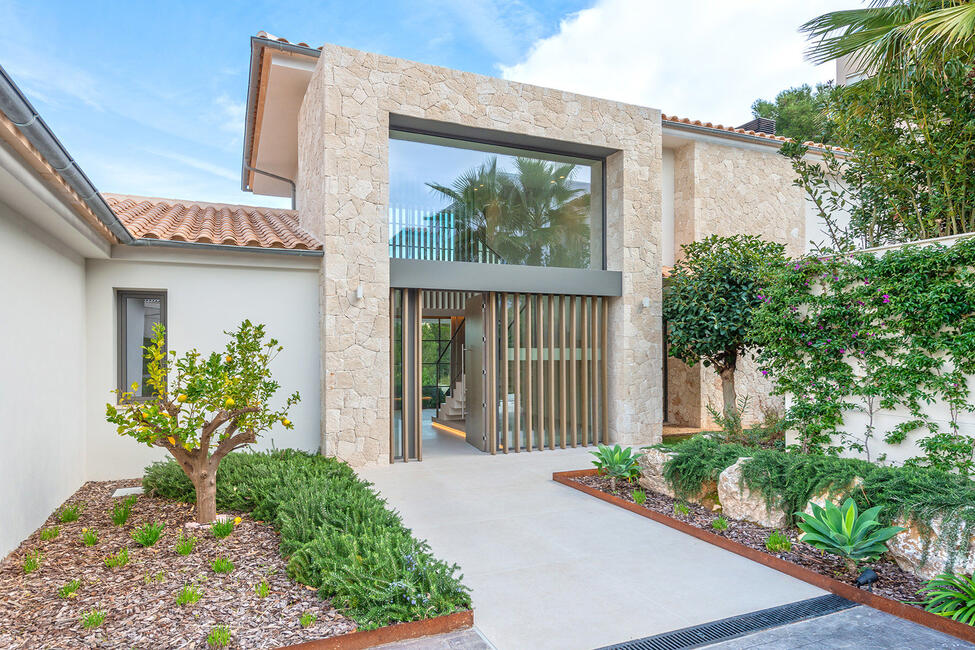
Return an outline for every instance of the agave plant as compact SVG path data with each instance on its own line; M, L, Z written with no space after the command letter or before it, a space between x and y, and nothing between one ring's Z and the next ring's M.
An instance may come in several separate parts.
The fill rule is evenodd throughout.
M631 447L623 448L618 444L611 448L606 445L599 445L596 451L590 452L596 457L593 462L600 474L609 476L611 484L611 490L616 491L616 480L620 478L630 480L639 475L639 468L637 462L642 454L634 453Z
M886 551L885 542L905 529L897 526L881 527L877 517L881 509L879 505L860 513L853 499L849 497L840 508L828 501L823 508L810 501L812 515L802 512L795 513L800 520L797 525L803 533L801 540L823 551L840 556L844 560L849 571L854 571L858 563L876 558Z
M970 625L975 625L975 578L945 573L939 575L928 581L918 593L925 596L924 606L926 611Z

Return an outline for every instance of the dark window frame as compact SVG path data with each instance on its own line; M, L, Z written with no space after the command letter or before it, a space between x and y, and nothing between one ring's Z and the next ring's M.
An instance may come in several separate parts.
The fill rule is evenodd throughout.
M127 381L126 372L127 352L126 347L127 321L125 303L126 299L160 299L160 321L167 331L167 335L164 345L164 354L168 353L168 292L164 290L139 290L117 289L115 299L117 315L117 355L118 359L116 371L117 379L118 396L120 399L122 393L130 390L131 382ZM145 402L153 399L153 397L133 396L132 401L137 402Z

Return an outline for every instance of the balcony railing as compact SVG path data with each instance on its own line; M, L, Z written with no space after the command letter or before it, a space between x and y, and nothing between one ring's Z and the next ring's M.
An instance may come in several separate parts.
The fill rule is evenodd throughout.
M470 227L449 210L434 211L399 206L389 208L389 257L399 259L471 262L491 264L505 264L505 260L485 242L482 233Z

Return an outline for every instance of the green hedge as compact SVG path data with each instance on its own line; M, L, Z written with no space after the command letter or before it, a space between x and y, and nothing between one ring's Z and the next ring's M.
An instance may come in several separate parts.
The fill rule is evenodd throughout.
M742 482L750 489L761 493L769 506L780 508L791 515L804 508L812 496L834 489L838 498L853 497L861 509L878 505L882 506L881 519L888 523L899 515L928 523L933 517L942 516L950 527L958 531L975 531L975 481L962 476L928 468L880 466L861 460L824 455L803 454L720 443L705 436L697 436L664 450L676 454L663 467L664 477L678 495L686 498L698 493L705 482L716 479L721 472L742 457L751 457L742 467ZM844 489L858 476L863 484L848 493Z
M288 450L266 453L236 452L223 459L217 473L217 505L219 509L251 512L256 519L270 522L280 533L281 555L288 557L287 572L297 582L316 587L321 595L357 622L361 630L448 614L471 607L469 591L462 583L458 567L434 558L426 541L418 541L380 497L345 464L334 459ZM145 493L195 503L193 486L174 460L146 467L143 483Z

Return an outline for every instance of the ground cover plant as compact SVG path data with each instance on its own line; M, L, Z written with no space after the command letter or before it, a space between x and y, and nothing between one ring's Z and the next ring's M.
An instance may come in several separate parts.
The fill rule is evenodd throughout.
M106 404L106 420L115 425L119 435L131 437L141 443L162 448L169 452L194 486L198 522L210 524L216 519L215 480L219 464L227 454L255 442L261 434L278 424L287 429L294 428L287 416L290 408L301 399L297 391L287 397L283 404L275 408L270 404L279 386L270 373L270 364L283 348L275 339L266 337L263 325L244 320L234 332L225 332L229 338L225 351L204 356L194 348L179 358L175 351L166 351L165 328L160 324L154 325L152 341L144 348L149 387L153 396L149 401L136 401L133 394L139 385L134 384L131 391L118 393L118 404Z
M230 623L233 629L232 647L251 648L288 646L319 638L354 632L356 624L312 590L288 577L286 560L278 553L279 537L271 525L244 517L231 536L216 540L206 527L195 526L193 505L147 494L140 497L125 526L115 526L111 518L114 490L139 486L138 479L86 483L69 501L88 503L76 522L59 523L61 535L43 542L39 535L57 521L59 510L0 562L0 648L24 647L26 638L31 648L149 648L204 647L208 633L216 625ZM131 531L151 522L164 524L158 541L151 547L143 547L132 540ZM85 631L80 622L82 615L93 610L105 613L103 624ZM209 564L217 555L231 560L236 568L229 574L214 573ZM202 597L196 602L179 606L176 599L185 585L197 589ZM36 569L25 575L22 565L26 554L36 549L44 553ZM78 541L83 528L98 529L99 543L91 548ZM175 546L180 537L197 539L194 550L186 556L176 552ZM308 629L299 626L299 617L308 611L318 618ZM261 594L254 586L264 584Z
M366 629L394 623L444 615L470 607L470 596L456 569L433 557L426 542L415 539L396 514L345 463L329 458L287 450L267 453L238 452L227 456L218 468L216 480L216 504L223 510L251 512L254 518L269 522L280 532L280 552L288 558L287 572L295 581L317 588L318 593ZM194 487L175 462L156 463L147 469L143 482L146 493L192 503L194 499Z

